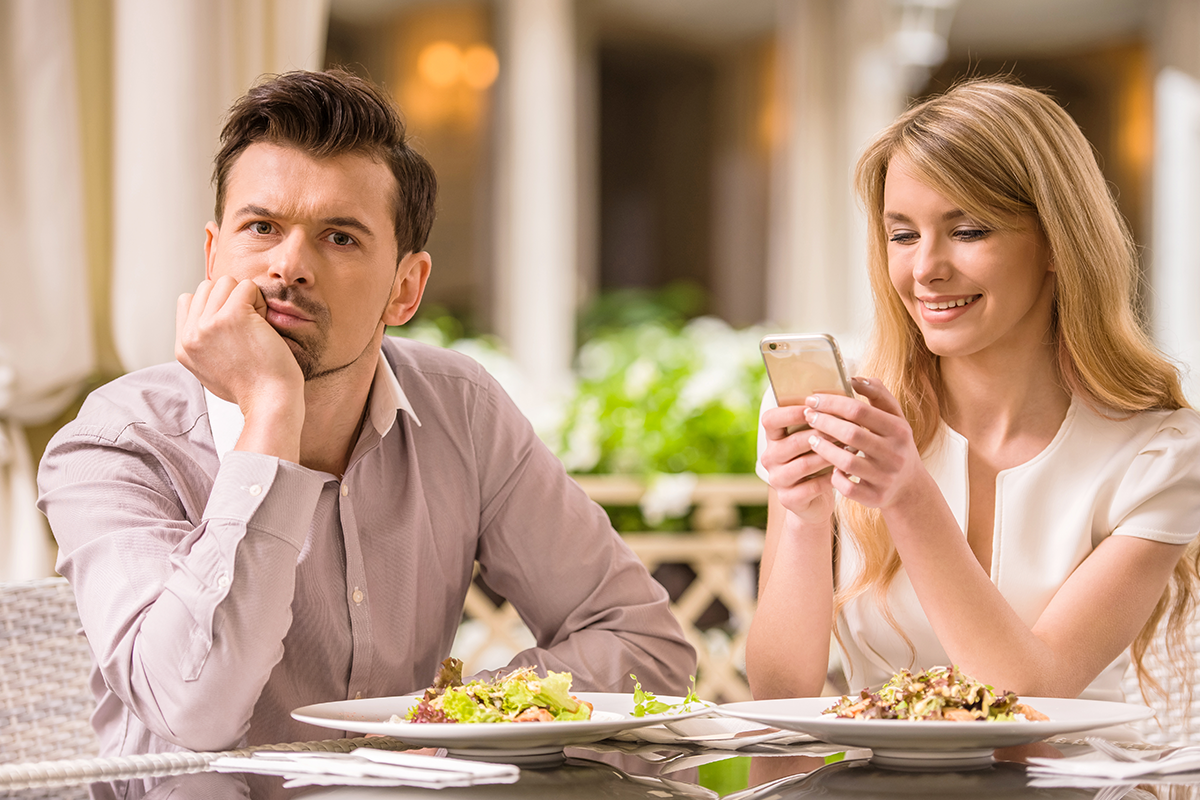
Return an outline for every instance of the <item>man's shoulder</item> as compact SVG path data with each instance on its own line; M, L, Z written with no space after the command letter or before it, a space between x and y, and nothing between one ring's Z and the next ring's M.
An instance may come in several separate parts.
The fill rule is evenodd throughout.
M447 382L463 382L479 386L491 386L491 378L479 362L466 355L452 350L397 336L384 336L383 351L386 359L406 392L418 388L416 383L443 384Z
M127 373L99 387L89 394L75 420L64 428L64 433L114 439L131 426L142 426L169 436L187 434L208 411L202 386L182 365L172 362Z

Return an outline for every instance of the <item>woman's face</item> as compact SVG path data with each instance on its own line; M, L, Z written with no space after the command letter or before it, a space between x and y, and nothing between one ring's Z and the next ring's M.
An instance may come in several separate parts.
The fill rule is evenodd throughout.
M1052 312L1054 277L1047 242L1033 213L1021 218L1015 230L992 230L915 177L904 160L896 157L889 163L884 191L883 221L887 238L888 269L891 281L933 354L945 357L966 356L1000 350L1030 353L1029 348L1047 345Z

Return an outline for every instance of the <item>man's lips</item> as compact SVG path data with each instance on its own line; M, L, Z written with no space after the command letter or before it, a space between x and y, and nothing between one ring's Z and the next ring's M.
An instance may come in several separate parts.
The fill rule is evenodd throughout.
M267 300L267 308L266 319L272 326L288 328L312 322L312 319L290 303L274 300Z

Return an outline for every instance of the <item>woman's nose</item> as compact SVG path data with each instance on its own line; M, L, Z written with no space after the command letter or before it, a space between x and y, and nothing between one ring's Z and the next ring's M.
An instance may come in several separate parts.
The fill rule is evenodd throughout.
M920 242L914 255L913 270L914 279L919 283L926 284L948 278L952 267L947 249L935 240L927 237Z

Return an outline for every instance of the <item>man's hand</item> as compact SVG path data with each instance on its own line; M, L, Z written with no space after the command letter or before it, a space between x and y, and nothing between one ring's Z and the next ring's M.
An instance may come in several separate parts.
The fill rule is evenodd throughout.
M228 275L214 281L204 280L193 294L182 294L177 302L175 355L178 361L194 374L204 387L220 398L238 405L247 421L236 449L261 452L295 461L299 460L299 438L304 416L304 378L289 346L265 319L267 304L257 285L251 280L237 281Z

